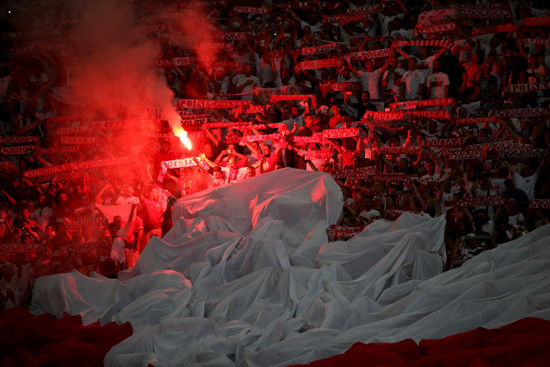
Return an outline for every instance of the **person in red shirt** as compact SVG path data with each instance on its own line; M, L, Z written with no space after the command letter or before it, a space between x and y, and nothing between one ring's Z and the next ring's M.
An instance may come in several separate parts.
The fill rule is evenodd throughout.
M159 201L160 197L159 188L155 185L148 185L145 189L142 195L139 196L140 202L140 216L143 220L143 232L145 235L139 249L139 253L141 253L146 244L153 235L160 237L162 232L161 230L161 226L163 219L163 215L164 211L162 206Z

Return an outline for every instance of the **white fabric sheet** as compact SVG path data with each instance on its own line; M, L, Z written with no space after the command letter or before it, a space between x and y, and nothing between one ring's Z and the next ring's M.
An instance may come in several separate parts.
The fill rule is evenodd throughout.
M497 327L528 316L550 318L550 225L471 259L460 268L441 273L445 257L443 238L445 219L405 214L394 222L378 221L349 241L328 243L326 228L337 221L342 212L342 195L336 183L327 174L285 169L236 184L196 194L179 200L174 209L174 228L162 239L152 238L134 268L122 273L117 280L85 277L75 272L44 277L37 280L31 310L36 314L47 312L60 316L65 312L82 315L84 322L131 322L135 334L114 347L105 358L105 366L155 365L276 366L307 362L344 352L355 342L391 342L407 339L439 338L478 327Z

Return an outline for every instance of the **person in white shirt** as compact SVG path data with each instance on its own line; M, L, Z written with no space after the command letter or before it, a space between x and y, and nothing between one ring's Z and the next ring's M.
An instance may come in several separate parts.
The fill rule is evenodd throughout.
M357 75L361 86L362 91L368 91L372 100L382 100L384 96L382 88L382 77L385 71L390 63L390 60L393 55L393 47L392 49L392 53L383 66L378 69L374 69L374 64L372 59L367 59L364 64L365 68L365 71L355 69L349 61L347 61L350 68L353 73Z
M245 63L243 67L243 73L238 74L233 77L232 82L235 87L235 92L245 94L242 99L245 100L252 100L252 94L254 87L261 87L261 82L257 77L253 75L253 69L251 64Z
M404 84L404 99L409 101L422 99L422 92L425 82L424 74L418 67L416 59L412 58L409 61L409 70L404 73L402 77L402 80Z
M526 194L528 199L531 200L535 199L535 186L537 182L539 177L546 158L541 160L541 161L536 171L534 173L532 168L527 164L523 163L520 168L519 173L515 167L511 165L505 160L503 161L508 169L516 187L517 188L524 191Z
M439 61L435 59L433 66L433 74L431 74L427 77L427 81L426 83L429 93L431 99L442 98L448 97L449 93L449 87L450 83L449 76L445 73L440 71Z

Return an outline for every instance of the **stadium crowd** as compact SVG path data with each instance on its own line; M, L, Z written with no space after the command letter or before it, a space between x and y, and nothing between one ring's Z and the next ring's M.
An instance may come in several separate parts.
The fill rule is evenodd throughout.
M14 56L12 33L4 33L3 42L11 41L2 64L0 86L1 150L0 211L1 309L28 303L36 277L73 270L115 277L120 270L133 266L151 236L163 236L171 227L171 209L175 199L209 188L230 184L285 167L328 172L340 184L344 198L344 212L339 225L326 229L331 240L346 239L378 219L395 220L405 211L447 218L445 268L454 268L481 252L509 241L548 222L550 196L548 148L550 144L549 98L550 94L550 10L544 1L422 1L408 2L397 0L381 2L274 2L260 7L236 5L229 1L204 1L215 5L209 15L218 30L211 35L215 59L204 62L196 51L179 46L169 35L158 31L154 36L162 41L162 52L154 69L158 78L169 88L194 148L187 150L173 132L170 123L160 118L147 122L155 130L135 148L131 139L117 145L120 132L142 128L142 120L99 121L69 108L59 100L56 90L71 84L65 65L44 53Z

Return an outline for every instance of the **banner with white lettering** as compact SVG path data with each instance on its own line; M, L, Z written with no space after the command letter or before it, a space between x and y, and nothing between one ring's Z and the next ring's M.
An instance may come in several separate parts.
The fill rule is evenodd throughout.
M359 135L359 128L345 128L341 129L325 129L323 132L323 137L327 139L334 138L341 138L354 137Z
M451 44L449 40L411 40L409 41L394 41L393 45L397 47L412 46L433 47L447 47Z
M338 50L340 47L338 43L334 42L323 45L310 47L302 47L300 50L301 55L311 56L333 51Z
M250 101L242 100L215 100L193 99L179 99L178 104L180 108L199 109L210 109L227 108L231 109L242 105L250 104Z
M497 123L501 123L502 121L499 117L495 116L491 116L493 117L475 118L471 118L459 119L454 122L458 125L465 124L476 124Z
M294 143L302 144L317 143L328 143L328 141L323 137L323 133L314 133L313 136L293 136L292 138Z
M527 45L528 44L537 44L550 45L550 39L540 38L521 38L520 40L521 44Z
M353 22L362 22L368 17L368 13L360 13L356 14L347 14L327 15L323 15L322 19L323 23L335 23L341 26Z
M270 102L289 101L303 101L308 100L309 97L313 99L316 98L312 95L271 95L270 98Z
M401 111L399 112L383 112L371 111L367 111L364 115L361 120L364 121L369 120L382 121L399 120L403 120L405 117L405 112Z
M422 111L407 111L406 114L406 118L409 119L436 119L440 120L449 119L451 118L450 112L447 110L424 110Z
M369 166L367 167L363 167L351 169L352 168L341 170L332 175L335 178L347 178L354 179L363 180L371 176L376 174L376 166Z
M59 173L76 170L96 168L106 166L124 164L130 162L130 159L127 157L119 157L121 158L103 159L92 160L88 161L72 162L54 166L44 167L36 169L32 169L27 171L23 173L23 176L27 178L31 178L49 175L55 175Z
M41 154L50 154L69 153L73 153L77 152L82 148L78 145L69 145L65 146L61 146L45 147L37 148L38 153Z
M494 114L498 117L515 118L527 117L531 117L544 116L550 114L550 109L546 108L521 108L517 109L504 109L496 110Z
M534 199L529 202L529 207L535 209L550 209L550 199Z
M379 174L373 175L372 174L371 179L375 181L397 182L407 182L411 180L416 178L415 175L411 175L400 173L394 173L392 174Z
M505 197L498 195L493 196L469 197L461 199L457 204L458 207L467 207L486 206L503 205L505 202Z
M39 252L42 248L43 247L39 244L0 244L0 254L4 255L22 253L34 253Z
M524 18L522 21L522 25L527 26L541 26L546 27L550 26L550 16L542 16L538 17L534 17Z
M358 14L362 14L366 13L367 14L371 14L376 13L380 11L382 7L382 4L378 4L374 5L364 5L354 8L347 8L345 14L352 15Z
M391 53L391 48L387 48L385 49L372 50L368 51L352 52L345 55L346 58L350 60L352 59L355 60L360 60L362 61L370 59L385 58L389 57Z
M0 144L23 143L39 142L40 140L41 139L37 136L20 136L18 137L0 137Z
M382 154L396 155L407 154L405 155L413 154L418 154L422 149L422 147L418 146L411 146L407 147L381 147L378 151Z
M333 153L332 150L328 149L325 149L321 150L308 150L304 153L303 158L307 160L318 159L323 159L327 160L332 158Z
M16 146L4 147L0 148L0 153L6 155L21 155L30 153L35 149L35 145L27 145L23 146Z
M252 35L251 33L245 32L226 32L220 31L222 32L211 32L210 34L213 39L217 39L225 41L245 41L248 35Z
M195 160L199 158L197 157L194 158L188 158L166 161L162 161L159 174L157 178L158 181L161 182L163 181L164 177L169 169L182 168L193 167L198 165Z
M450 23L439 24L428 26L422 27L424 26L417 26L414 31L415 35L420 34L427 34L440 33L454 31L456 28L456 23L452 22L448 22Z
M537 83L517 84L513 84L508 86L507 88L510 93L524 93L534 91L539 91L546 90L550 89L550 82L535 82Z
M196 57L192 56L187 56L189 57L178 57L170 59L158 59L153 62L152 66L155 67L161 67L180 66L184 66L196 64L198 60Z
M275 134L254 135L249 135L242 138L241 142L245 143L248 142L248 143L256 141L274 140L278 140L282 138L282 135L278 133L273 133Z
M239 6L237 6L237 5L233 7L233 11L237 13L251 14L258 15L263 15L268 14L271 9L272 8L262 7L261 7Z
M483 151L479 150L463 150L459 148L455 149L448 149L444 151L446 155L447 158L453 160L477 160L483 157Z
M294 85L287 85L283 86L274 88L254 88L253 93L256 98L260 104L266 104L270 102L270 97L273 95L286 95L301 94L301 87Z
M92 145L96 143L96 139L95 137L83 136L64 136L60 138L60 142L61 144L70 145Z
M544 150L546 149L531 149L529 150L521 149L519 150L505 150L501 152L501 156L504 158L509 159L515 158L520 159L539 158L544 156L546 151Z
M419 107L424 107L445 106L454 105L455 103L454 98L439 98L435 99L419 100L399 102L391 103L389 107L393 110L408 110L415 109Z
M498 25L478 28L473 30L472 33L473 36L488 34L495 33L518 32L519 28L519 25L515 24L501 24L503 25Z
M334 57L334 58L314 60L302 61L295 66L295 70L299 71L300 70L305 70L318 69L335 67L339 67L342 63L339 58Z
M431 138L427 139L423 142L423 146L428 147L459 147L464 145L467 139L466 137L462 137L458 138L451 138L447 139Z

